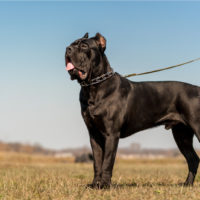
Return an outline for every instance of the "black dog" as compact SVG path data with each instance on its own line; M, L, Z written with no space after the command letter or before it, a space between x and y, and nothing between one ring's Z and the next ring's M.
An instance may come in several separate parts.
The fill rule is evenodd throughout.
M192 185L199 165L199 159L193 148L193 138L194 133L200 142L200 88L186 83L178 82L133 82L113 72L104 52L106 47L106 40L101 34L97 33L95 37L88 38L88 34L72 43L66 50L65 60L67 69L71 75L71 79L77 79L81 86L80 99L82 115L88 129L94 158L94 179L91 186L99 188L107 187L111 184L112 171L116 154L119 138L123 138L142 130L161 125L165 125L166 129L172 129L174 138L181 152L187 160L189 171L188 176L184 184L187 185Z

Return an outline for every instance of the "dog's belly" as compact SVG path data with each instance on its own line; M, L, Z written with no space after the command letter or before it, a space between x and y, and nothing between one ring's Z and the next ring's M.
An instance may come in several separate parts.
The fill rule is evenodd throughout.
M120 138L124 138L129 136L137 132L144 130L162 125L164 125L166 130L171 129L171 128L179 123L181 123L185 124L185 122L182 118L182 116L177 113L171 113L173 112L166 114L166 115L157 119L152 117L146 117L146 120L142 119L144 120L135 119L135 121L131 122L126 121L122 127Z
M127 137L133 134L141 131L144 130L161 125L164 123L162 123L160 124L155 122L158 120L148 119L146 118L145 120L143 117L142 121L139 117L138 119L134 118L130 121L125 121L125 122L122 127L120 137L123 138Z

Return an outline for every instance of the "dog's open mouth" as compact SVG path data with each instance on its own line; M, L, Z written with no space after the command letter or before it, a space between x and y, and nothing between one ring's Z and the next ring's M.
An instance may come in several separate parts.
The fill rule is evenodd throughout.
M78 72L78 76L79 76L81 80L85 80L87 76L87 73L84 71L79 69L73 65L70 58L67 58L66 61L66 69L70 74L71 76L76 75L77 71Z

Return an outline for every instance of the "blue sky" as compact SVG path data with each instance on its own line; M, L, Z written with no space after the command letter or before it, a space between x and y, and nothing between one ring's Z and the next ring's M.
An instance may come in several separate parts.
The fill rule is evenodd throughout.
M97 32L103 33L107 40L106 54L114 70L122 74L143 72L184 62L194 58L200 57L200 2L0 2L0 89L1 93L0 104L0 140L9 141L17 141L34 144L39 143L46 147L58 149L62 148L89 145L89 140L86 128L81 117L78 98L80 87L75 81L71 81L64 67L64 55L66 46L76 39L83 36L87 31L92 36ZM127 138L120 141L120 146L127 146L133 142L138 142L144 147L160 148L176 147L170 131L166 131L162 128L151 129ZM177 80L191 83L200 86L200 63L197 62L178 69L132 78L135 81Z

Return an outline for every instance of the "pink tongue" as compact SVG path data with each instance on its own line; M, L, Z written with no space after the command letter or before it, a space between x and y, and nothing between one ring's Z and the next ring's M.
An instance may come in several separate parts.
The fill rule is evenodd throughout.
M82 72L80 71L78 71L80 78L82 76Z
M66 67L67 72L68 71L71 70L75 68L73 64L69 62Z

